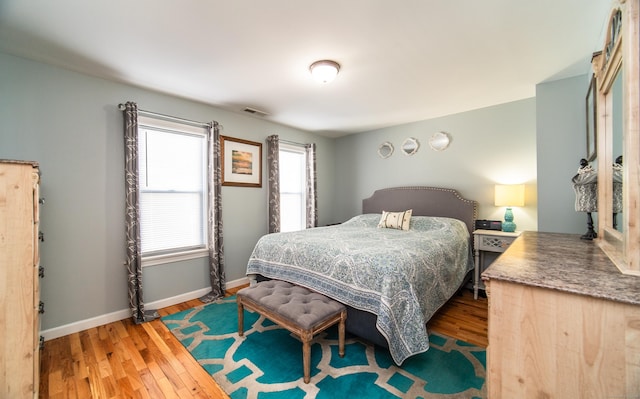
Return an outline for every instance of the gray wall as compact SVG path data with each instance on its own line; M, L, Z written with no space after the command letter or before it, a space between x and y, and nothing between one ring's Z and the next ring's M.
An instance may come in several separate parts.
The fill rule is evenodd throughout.
M223 134L261 142L270 134L278 133L282 138L302 142L316 141L318 148L318 183L320 224L343 221L360 212L362 200L376 189L404 185L424 185L454 187L464 196L478 201L480 218L502 219L505 209L493 207L493 184L498 183L527 183L527 206L513 210L519 230L538 230L581 233L585 231L584 216L573 211L573 193L569 183L584 152L584 100L588 83L586 76L540 84L537 88L537 97L434 119L386 128L336 139L331 139L167 95L104 80L0 53L0 158L38 160L42 169L42 195L47 198L42 210L42 230L46 233L40 256L48 274L42 282L42 296L47 308L42 320L43 329L54 328L126 309L126 273L123 265L124 257L122 116L116 104L129 100L136 101L142 109L203 121L216 120L223 125ZM243 277L248 257L257 239L267 232L266 188L223 187L223 214L227 280L232 281ZM208 284L206 265L201 259L144 268L145 301L152 302L205 288ZM428 140L435 131L447 131L454 140L447 151L435 152L428 147ZM418 153L410 157L398 152L403 140L414 136L421 144ZM384 141L391 141L397 150L389 159L378 158L377 148Z
M141 109L202 121L216 120L224 126L221 134L261 142L270 134L279 134L282 138L299 142L317 142L319 223L328 223L333 210L334 140L257 119L170 96L96 78L0 53L0 158L37 160L40 164L42 173L41 195L47 199L42 209L41 230L46 234L41 249L41 264L46 267L46 278L42 280L41 293L47 309L41 320L43 330L127 309L124 240L123 118L116 105L129 100L136 101ZM267 232L267 193L264 183L262 188L223 187L223 213L226 274L228 282L244 277L247 260L257 239ZM208 286L206 260L198 259L185 262L144 267L145 301L151 302L202 289Z
M340 194L336 199L337 213L336 219L345 220L360 212L362 199L372 194L374 190L394 186L419 185L456 188L463 197L479 201L479 218L503 220L504 209L493 206L495 184L526 183L526 207L513 209L518 230L537 230L536 155L536 102L533 98L433 119L396 126L339 138L336 144L336 169L340 177L336 182L335 192ZM452 141L448 149L440 152L433 151L428 144L429 139L436 131L444 131L450 134ZM421 145L416 155L408 156L400 152L401 143L408 137L415 137ZM391 142L395 148L393 155L385 160L377 155L378 146L385 141Z
M538 181L538 191L539 231L584 234L587 230L587 215L575 211L575 196L570 179L576 174L581 158L586 158L586 97L589 84L590 74L538 84L536 88L537 108L536 120L537 128L537 150L540 155L537 169ZM593 214L594 222L597 218L597 214ZM596 162L591 163L596 168Z

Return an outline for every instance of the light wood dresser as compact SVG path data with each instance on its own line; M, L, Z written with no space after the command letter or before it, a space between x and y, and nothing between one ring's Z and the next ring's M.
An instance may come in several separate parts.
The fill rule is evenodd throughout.
M37 163L32 162L0 160L0 307L0 338L2 345L0 352L0 398L38 398L39 382L39 312L41 308L39 294L39 280L40 276L38 243L39 239L39 171Z
M487 378L489 398L640 398L640 276L623 275L594 242L581 240L579 235L553 233L525 232L482 274L489 300L489 344L487 350Z

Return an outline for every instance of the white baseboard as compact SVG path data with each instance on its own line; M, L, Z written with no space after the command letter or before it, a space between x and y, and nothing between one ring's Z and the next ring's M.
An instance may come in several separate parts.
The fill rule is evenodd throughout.
M131 316L131 311L128 309L121 310L87 319L57 327L41 331L40 333L46 341L106 324L125 319ZM198 290L159 300L153 302L145 303L145 309L159 309L201 297L209 292L211 288L204 288ZM227 282L225 287L228 289L248 284L249 281L247 277L236 280Z
M239 279L227 282L226 283L226 289L229 289L238 287L244 285L249 284L249 279L248 277L244 277Z

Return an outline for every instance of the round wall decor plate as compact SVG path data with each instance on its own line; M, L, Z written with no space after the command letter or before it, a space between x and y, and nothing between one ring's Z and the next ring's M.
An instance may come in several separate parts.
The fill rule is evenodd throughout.
M413 155L418 152L419 147L419 143L415 138L411 137L408 137L403 143L401 147L402 152L406 155Z
M394 150L394 149L393 145L389 142L384 142L379 146L378 150L378 154L381 158L385 159L389 157L393 154Z
M435 132L429 140L429 144L432 149L436 151L443 151L448 147L450 143L450 139L449 135L445 132Z

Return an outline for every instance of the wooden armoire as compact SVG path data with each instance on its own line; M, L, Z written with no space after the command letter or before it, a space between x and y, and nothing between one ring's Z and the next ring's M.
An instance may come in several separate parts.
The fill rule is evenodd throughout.
M38 164L34 162L0 160L0 342L0 398L37 398L39 387L39 313L41 309L39 294L39 280L40 276L39 255L39 171Z

